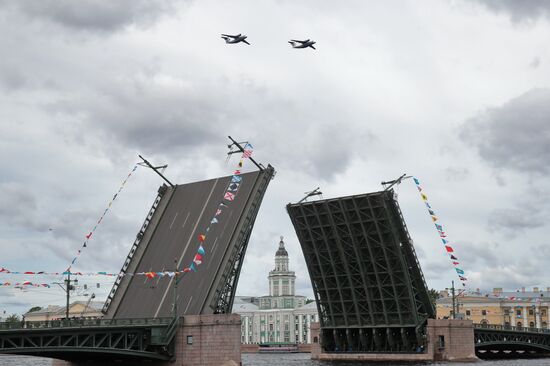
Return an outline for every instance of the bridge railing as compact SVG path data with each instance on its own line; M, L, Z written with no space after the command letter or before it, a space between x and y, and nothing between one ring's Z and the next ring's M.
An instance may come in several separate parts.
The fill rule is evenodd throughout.
M57 328L92 327L110 327L145 326L168 326L173 320L172 316L167 318L141 318L119 319L86 319L82 318L40 321L28 321L6 322L0 322L0 330L31 329L38 329L42 328L47 329Z
M539 333L550 334L550 330L548 329L529 327L507 326L508 325L485 324L481 324L475 323L473 324L474 328L485 329L497 330L506 331L511 331L526 332Z

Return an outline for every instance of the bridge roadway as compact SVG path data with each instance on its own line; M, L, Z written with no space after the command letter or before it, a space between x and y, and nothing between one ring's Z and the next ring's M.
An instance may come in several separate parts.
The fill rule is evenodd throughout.
M204 234L222 201L228 205L218 217L219 223L212 226L203 245L206 251L202 265L198 266L198 273L189 272L178 285L178 313L181 317L186 314L205 314L213 313L207 302L210 298L229 255L229 245L255 186L260 172L242 173L242 183L233 202L223 201L224 193L230 182L231 176L169 187L163 199L168 201L156 226L148 229L152 234L138 263L134 268L134 272L167 271L174 270L174 259L176 259L180 270L191 264L198 247L198 235ZM143 276L125 276L115 296L120 298L112 303L114 307L108 311L107 318L154 318L171 316L173 300L173 278L167 277L148 279Z
M159 318L155 319L72 319L68 320L4 323L0 323L0 354L11 354L37 356L55 358L71 361L94 360L116 361L120 362L125 360L140 361L171 360L174 356L174 337L179 323L173 318Z
M483 324L474 324L474 335L476 354L479 358L518 358L550 356L550 330L546 329L507 326Z

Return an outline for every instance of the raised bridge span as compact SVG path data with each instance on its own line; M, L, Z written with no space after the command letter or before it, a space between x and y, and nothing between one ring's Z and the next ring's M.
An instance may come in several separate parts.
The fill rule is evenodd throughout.
M43 356L73 361L84 360L124 360L159 361L172 359L174 355L174 337L182 318L187 315L227 314L231 312L238 279L254 223L267 188L275 173L273 166L269 165L257 171L241 174L242 181L234 200L226 203L217 225L212 225L203 245L206 251L202 265L197 267L197 273L190 272L182 278L174 295L173 278L166 276L147 280L144 276L119 276L103 306L104 318L97 320L75 319L56 321L0 324L0 353ZM208 180L172 186L161 186L151 208L139 230L121 269L123 273L158 271L175 271L175 259L179 270L191 264L198 247L198 237L209 225L224 197L232 176L227 176ZM177 304L177 318L173 312L174 298Z

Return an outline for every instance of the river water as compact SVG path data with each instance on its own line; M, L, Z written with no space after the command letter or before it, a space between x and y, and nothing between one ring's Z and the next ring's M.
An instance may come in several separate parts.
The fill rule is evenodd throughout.
M347 363L341 362L335 363L329 362L311 361L309 353L298 353L294 354L242 354L242 366L273 366L271 365L281 366L357 366L364 363ZM463 366L467 365L488 366L550 366L550 359L531 359L529 360L499 360L483 361L475 363L434 363L428 365L437 366ZM0 366L50 366L52 361L48 359L29 357L0 355ZM403 366L426 365L418 363L385 363L384 366Z

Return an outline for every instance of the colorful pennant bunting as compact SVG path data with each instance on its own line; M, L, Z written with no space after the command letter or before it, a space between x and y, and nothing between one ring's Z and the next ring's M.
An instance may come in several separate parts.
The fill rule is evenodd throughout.
M434 223L436 229L446 251L449 255L456 272L463 286L466 286L467 279L464 275L464 271L460 268L455 266L459 265L458 258L454 255L455 251L452 245L450 245L448 240L446 239L447 235L444 230L442 225L435 222L440 220L439 219L430 204L429 204L427 195L423 192L423 188L421 187L419 179L413 176L413 181L414 181L422 199L426 206L431 219Z

